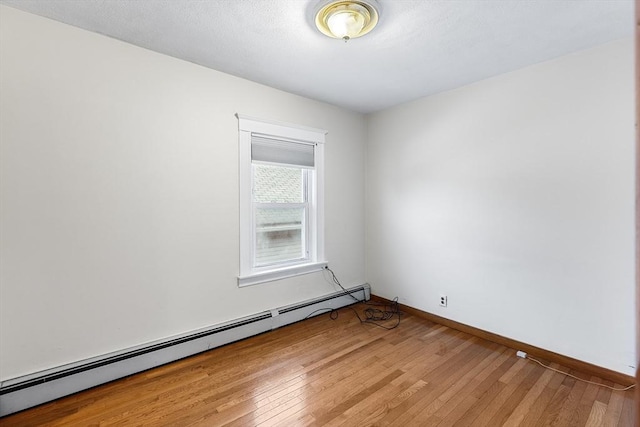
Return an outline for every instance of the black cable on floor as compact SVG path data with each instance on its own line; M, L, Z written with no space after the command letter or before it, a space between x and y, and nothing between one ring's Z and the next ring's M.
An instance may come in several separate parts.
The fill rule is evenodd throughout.
M341 288L344 294L349 296L357 302L369 306L364 311L364 320L360 315L356 309L350 306L349 307L355 314L361 324L369 323L387 330L395 329L399 326L401 314L399 310L397 297L393 300L391 304L372 303L357 298L351 293L343 287L334 272L327 266L324 268L331 273L332 281ZM338 316L338 310L331 308L323 308L310 313L307 318L320 311L330 312L330 319L335 320ZM394 319L392 318L397 317L397 322L392 326L388 326L378 323ZM375 307L385 307L383 309Z

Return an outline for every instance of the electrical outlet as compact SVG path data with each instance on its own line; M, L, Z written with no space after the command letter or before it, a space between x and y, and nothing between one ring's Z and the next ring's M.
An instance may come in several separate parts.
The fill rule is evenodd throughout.
M439 305L443 307L447 307L448 301L448 299L446 295L440 295L440 300Z

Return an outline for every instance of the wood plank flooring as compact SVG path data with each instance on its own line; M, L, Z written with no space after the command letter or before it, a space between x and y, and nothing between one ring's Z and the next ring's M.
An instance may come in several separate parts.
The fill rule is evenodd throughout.
M546 369L533 362L516 357L515 350L409 315L403 315L399 328L388 330L360 322L350 308L342 308L336 321L327 314L132 376L0 419L1 426L298 426L616 426L632 427L634 422L634 391L618 392L582 382ZM609 386L613 383L571 371L574 375ZM352 306L361 313L364 305Z

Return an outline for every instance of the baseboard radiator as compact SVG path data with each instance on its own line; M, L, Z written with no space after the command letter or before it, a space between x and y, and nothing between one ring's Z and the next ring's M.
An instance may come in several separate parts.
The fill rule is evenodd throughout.
M5 381L0 384L0 417L13 413L99 385L230 343L275 329L317 315L355 303L352 296L360 300L370 300L370 284L365 284L295 304L278 308L166 339L108 354Z

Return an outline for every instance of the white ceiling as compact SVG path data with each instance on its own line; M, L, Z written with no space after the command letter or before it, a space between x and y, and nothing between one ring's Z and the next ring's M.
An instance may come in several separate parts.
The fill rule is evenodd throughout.
M0 0L4 4L128 42L146 48L270 86L364 113L372 112L421 97L461 86L486 78L633 34L633 0L380 0L380 24L368 36L346 42L321 35L312 24L313 13L321 2L317 0Z

